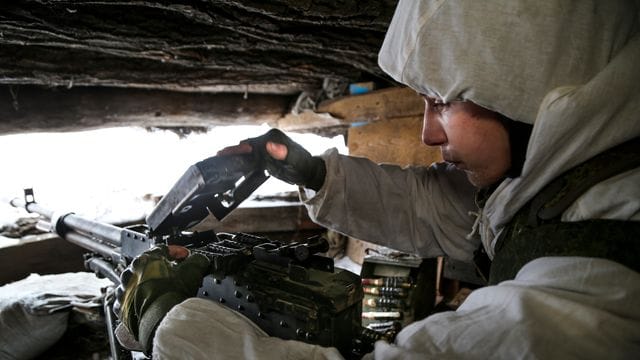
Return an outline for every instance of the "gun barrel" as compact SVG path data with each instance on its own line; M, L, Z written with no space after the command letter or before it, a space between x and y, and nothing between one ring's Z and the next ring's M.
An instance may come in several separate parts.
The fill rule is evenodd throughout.
M64 234L64 239L81 247L88 250L99 254L115 262L119 260L121 256L119 253L119 249L106 245L97 242L87 237L83 234L74 231L70 231Z
M67 214L62 219L62 223L68 228L98 239L105 241L114 246L121 246L121 235L122 229L112 225L98 222L83 218L73 214Z
M23 208L30 212L39 214L46 218L53 225L48 231L54 231L63 238L68 231L75 231L83 234L90 238L95 238L112 245L116 247L121 246L121 233L122 229L116 226L83 218L72 213L60 214L54 212L43 207L39 204L35 202L26 203L23 199L14 199L9 203L15 207Z
M85 235L74 231L70 231L64 234L64 239L83 248L99 254L111 260L116 261L120 259L119 249L114 247L108 246L93 240ZM36 225L36 229L43 231L50 231L52 225L48 222L43 220L39 220Z

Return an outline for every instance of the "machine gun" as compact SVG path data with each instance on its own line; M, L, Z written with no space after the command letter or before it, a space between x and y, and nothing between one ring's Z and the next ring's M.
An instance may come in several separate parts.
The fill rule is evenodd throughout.
M243 155L215 156L192 165L162 199L146 219L146 224L123 228L86 219L71 213L59 214L46 209L36 202L32 189L25 189L25 200L12 200L12 205L41 215L42 219L38 224L39 228L56 233L63 238L90 251L85 257L85 266L100 276L110 279L115 285L106 292L104 310L112 356L114 360L129 357L130 353L121 348L114 334L118 321L113 311L114 289L120 282L120 274L136 256L157 244L182 245L194 252L204 254L210 261L210 270L203 280L196 296L216 301L246 316L271 336L298 340L317 345L336 347L346 358L357 358L373 349L375 340L392 338L393 334L382 334L360 326L363 293L360 277L352 273L334 268L333 259L314 254L328 250L328 243L323 237L313 237L304 242L284 243L244 233L187 232L189 228L198 223L210 214L221 220L251 194L268 176L252 154Z

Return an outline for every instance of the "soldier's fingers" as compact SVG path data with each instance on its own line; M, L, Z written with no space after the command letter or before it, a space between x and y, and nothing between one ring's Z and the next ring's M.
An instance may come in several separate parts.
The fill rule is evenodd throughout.
M266 143L266 147L267 153L275 159L278 160L285 160L287 156L288 152L288 149L286 145L270 141Z
M188 249L182 246L174 245L170 245L168 246L168 250L169 258L170 258L174 260L182 260L186 258L190 253Z

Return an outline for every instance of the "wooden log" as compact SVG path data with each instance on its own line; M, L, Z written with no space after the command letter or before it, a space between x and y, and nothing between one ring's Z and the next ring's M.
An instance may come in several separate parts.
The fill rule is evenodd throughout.
M291 98L287 96L260 94L249 94L246 99L243 94L222 93L218 94L135 89L88 87L47 89L34 86L0 86L0 134L36 132L37 131L64 131L119 126L168 127L201 127L205 128L217 125L258 125L266 122L274 125L287 111Z
M159 2L135 1L97 2L93 1L13 2L0 5L0 84L39 84L49 86L73 85L78 86L141 86L158 89L205 90L222 86L276 85L290 90L319 89L325 78L355 80L363 72L379 77L383 75L376 62L378 51L396 4L393 0L375 0L364 2L353 0L336 2L332 0L270 0L258 1L233 0L218 2Z

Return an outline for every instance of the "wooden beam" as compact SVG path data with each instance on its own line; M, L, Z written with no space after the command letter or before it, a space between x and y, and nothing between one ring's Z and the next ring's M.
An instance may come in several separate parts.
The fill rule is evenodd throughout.
M298 114L289 113L277 121L277 126L281 129L287 131L304 131L317 128L331 127L348 126L349 123L341 119L332 116L326 113L318 113L311 111L305 111Z
M409 88L395 87L374 91L361 95L350 96L323 102L318 107L317 112L322 113L327 113L346 122L366 122L413 116L422 116L424 112L424 101L415 91Z
M35 86L0 86L0 134L36 132L41 131L67 131L116 126L167 127L209 127L217 125L258 125L266 122L275 126L277 122L287 111L291 99L287 96L260 94L245 94L224 93L220 94L180 92L153 90L93 87L61 88L48 89Z

